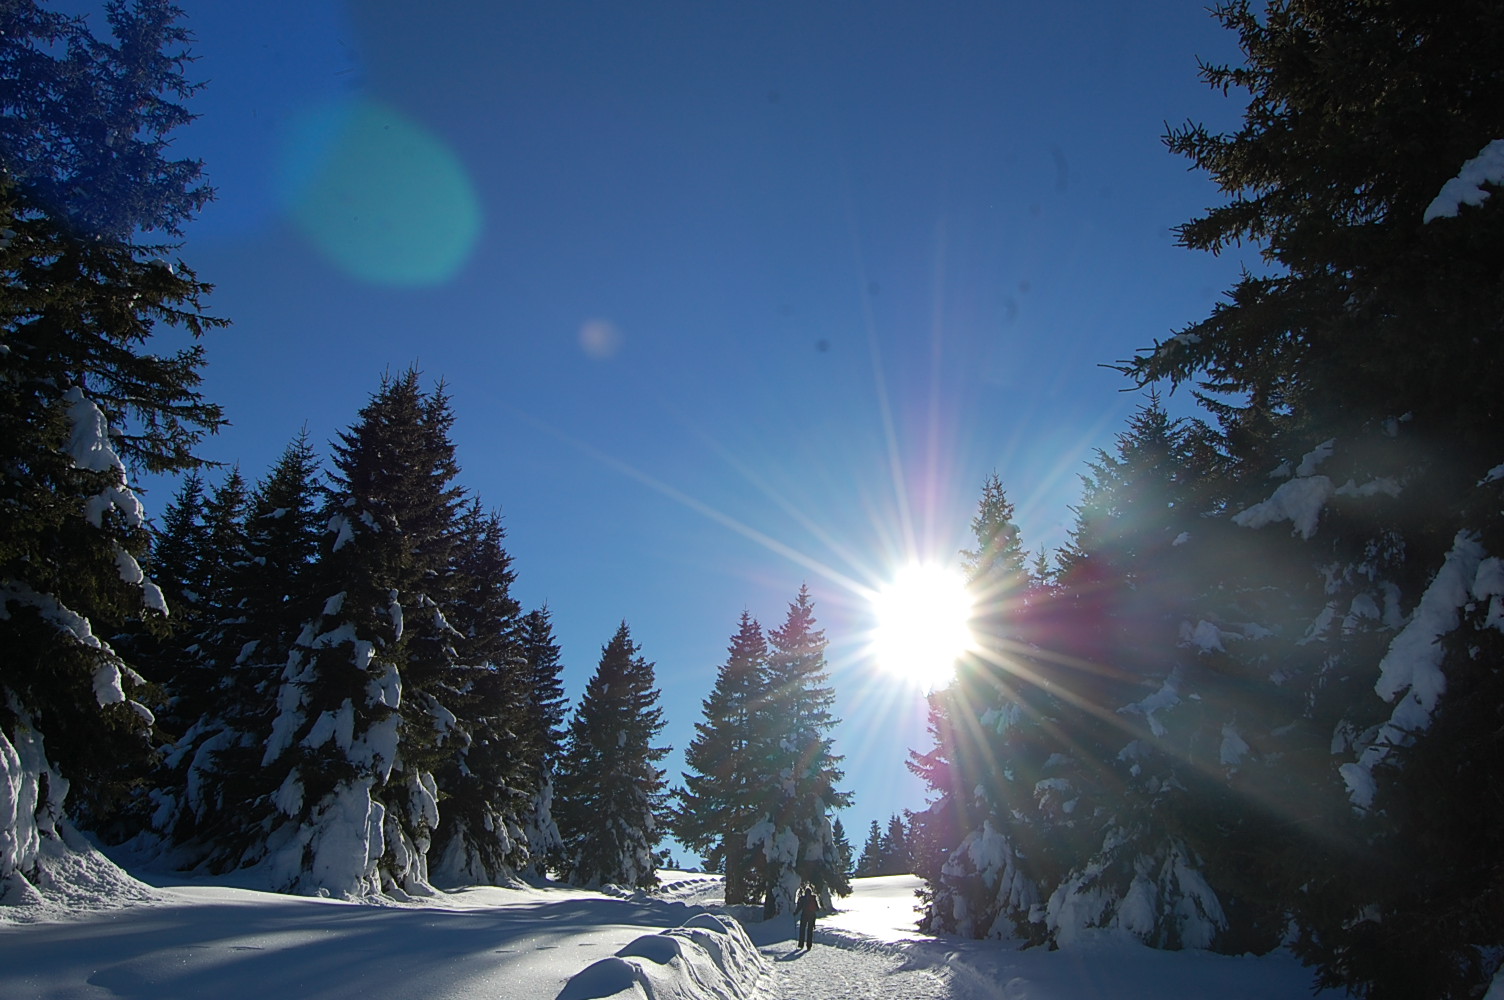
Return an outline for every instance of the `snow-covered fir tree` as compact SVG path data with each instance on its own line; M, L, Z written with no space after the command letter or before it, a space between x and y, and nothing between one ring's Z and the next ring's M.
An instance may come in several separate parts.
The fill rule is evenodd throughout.
M657 885L657 846L665 833L666 813L664 771L655 765L668 754L668 748L652 745L664 726L652 664L641 656L625 621L602 650L601 659L570 722L565 752L560 762L556 811L565 844L565 875L580 885L617 884L642 887Z
M1229 200L1179 228L1185 246L1215 252L1242 240L1259 246L1265 267L1246 274L1217 309L1127 366L1136 378L1203 385L1226 452L1225 503L1202 540L1232 573L1226 585L1198 594L1193 637L1216 663L1228 707L1236 706L1242 763L1226 786L1233 823L1208 824L1200 847L1208 862L1238 875L1251 899L1295 918L1298 952L1317 966L1321 981L1370 998L1480 996L1500 967L1501 919L1492 898L1499 874L1504 810L1485 790L1498 782L1504 750L1497 714L1501 684L1500 565L1504 446L1499 430L1504 209L1498 151L1504 135L1504 11L1493 5L1457 8L1391 3L1287 2L1259 8L1234 2L1218 12L1243 47L1243 65L1204 69L1209 85L1247 92L1243 126L1224 135L1190 124L1167 137L1171 148L1208 172Z
M522 735L529 768L530 803L524 816L523 831L528 846L529 870L539 875L549 867L557 867L562 857L563 841L554 813L555 775L563 750L567 701L563 687L561 650L554 638L549 610L546 605L528 613L522 618L520 638L527 679L527 710L522 721Z
M424 394L412 370L384 382L336 448L334 481L317 578L325 597L322 609L303 629L283 672L272 729L261 763L274 788L263 802L268 828L261 859L274 885L286 890L356 896L384 892L397 895L428 892L427 852L438 817L438 792L433 773L443 741L455 738L456 715L443 702L452 687L454 633L434 596L444 596L455 533L455 464L448 438L449 412L442 393Z
M917 841L927 853L914 859L916 870L927 880L925 927L972 937L1045 939L1043 900L1067 858L1082 755L1067 738L1067 705L1056 695L1055 664L1041 660L1034 619L1040 617L1013 508L997 476L987 478L972 526L977 549L965 553L968 581L978 609L971 623L977 647L958 662L955 680L947 687L931 694L929 728L936 745L928 753L911 755L910 767L925 780L935 798L915 819Z
M1057 634L1053 647L1089 667L1075 692L1094 712L1080 720L1079 742L1090 745L1099 771L1074 810L1083 833L1068 872L1049 892L1046 921L1052 942L1067 945L1084 929L1102 927L1126 931L1156 947L1268 947L1250 913L1238 913L1237 899L1215 890L1188 833L1212 815L1229 818L1217 789L1226 772L1241 764L1236 719L1200 694L1218 689L1207 677L1216 671L1186 620L1186 594L1226 575L1222 567L1195 564L1206 548L1201 512L1207 510L1204 424L1171 420L1153 393L1118 437L1114 453L1099 451L1083 481L1083 493L1070 543L1061 556L1057 598L1071 626ZM1229 913L1244 918L1231 927Z
M760 624L744 610L710 694L703 703L704 720L696 724L696 733L684 755L691 772L684 773L684 786L677 790L673 824L675 837L705 858L708 870L724 874L726 903L741 904L764 896L763 866L747 842L747 833L760 818L761 792L772 776L762 769L763 761L757 752L759 735L767 725L777 725L768 696L768 646Z
M92 37L84 20L47 12L24 0L0 11L0 262L0 452L0 497L7 512L0 547L0 646L6 650L0 697L0 897L10 904L34 899L52 853L65 848L69 814L98 822L113 813L131 776L145 761L150 713L135 699L142 679L107 641L129 620L166 615L166 601L140 568L149 540L143 509L128 485L127 471L185 471L199 465L192 448L223 419L197 392L201 351L195 346L162 356L146 348L159 323L197 336L220 324L200 311L207 288L186 269L161 262L162 249L133 243L141 229L175 233L207 197L196 161L166 161L167 134L188 117L176 100L189 96L176 9L164 2L111 5L106 18L119 46Z
M813 885L827 909L832 894L849 894L849 882L836 857L830 814L850 804L850 793L837 789L844 776L829 733L838 723L831 710L835 698L826 670L824 632L818 628L808 587L802 586L782 626L770 632L765 707L755 750L760 759L757 767L765 777L756 822L747 834L747 846L757 852L762 871L765 916L792 912L801 883Z
M531 857L527 826L537 798L537 774L531 759L527 729L531 679L521 636L520 608L510 592L514 574L503 544L505 535L499 514L483 511L476 501L464 511L445 617L457 633L453 640L457 666L450 671L459 687L448 698L458 716L458 725L446 740L437 778L443 796L433 846L433 876L438 884L509 884Z
M275 712L279 678L304 623L318 610L313 579L322 519L318 461L303 432L290 444L248 498L243 529L243 556L231 569L219 621L204 630L203 644L217 664L208 702L195 722L163 750L162 765L148 798L150 827L180 851L183 863L204 863L216 871L235 867L257 840L254 815L249 807L266 790L261 787L261 761Z

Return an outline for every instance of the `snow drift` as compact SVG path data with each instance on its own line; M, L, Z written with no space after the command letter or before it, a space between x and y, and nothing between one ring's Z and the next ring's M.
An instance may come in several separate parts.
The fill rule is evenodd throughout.
M612 956L596 962L570 979L557 1000L602 1000L615 997L628 1000L749 1000L768 965L738 922L730 918L702 912L678 928L639 937Z

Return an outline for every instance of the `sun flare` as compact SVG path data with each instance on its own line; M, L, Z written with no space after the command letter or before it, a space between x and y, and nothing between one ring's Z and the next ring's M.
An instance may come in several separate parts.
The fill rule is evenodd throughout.
M875 624L871 634L870 651L879 667L926 690L945 685L950 680L956 660L974 643L970 627L974 601L961 576L956 571L938 565L914 563L901 568L890 582L878 589L871 600Z

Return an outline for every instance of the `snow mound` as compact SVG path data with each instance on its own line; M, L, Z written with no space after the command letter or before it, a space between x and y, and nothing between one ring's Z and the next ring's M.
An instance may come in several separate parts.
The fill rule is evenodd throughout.
M600 960L569 979L557 1000L603 1000L607 998L634 1000L750 1000L767 965L739 923L730 918L702 912L677 928L639 937L611 957Z
M0 925L49 922L89 913L161 901L166 895L133 878L98 851L80 834L64 823L58 823L56 836L44 836L40 840L35 869L24 874L16 871L0 882Z

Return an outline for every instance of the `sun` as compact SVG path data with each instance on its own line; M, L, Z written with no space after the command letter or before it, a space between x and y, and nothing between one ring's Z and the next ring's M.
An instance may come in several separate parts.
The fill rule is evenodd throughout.
M889 582L872 595L872 611L875 622L868 649L880 668L925 690L945 685L952 676L955 662L974 642L970 626L974 601L959 572L935 564L913 563L902 567Z

